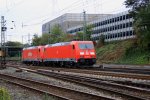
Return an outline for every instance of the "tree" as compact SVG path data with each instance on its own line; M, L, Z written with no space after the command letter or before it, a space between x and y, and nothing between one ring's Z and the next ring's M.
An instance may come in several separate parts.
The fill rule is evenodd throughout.
M41 45L51 44L52 42L51 38L49 37L51 37L50 34L46 33L47 34L43 34L40 41Z
M41 37L37 37L39 36L36 34L34 34L34 36L32 40L32 45L35 46L41 45Z
M92 28L94 27L91 25L87 25L86 28L86 39L84 40L91 40Z
M9 41L5 43L5 46L21 46L23 45L19 42L15 41L16 42L10 41Z
M99 39L97 45L97 47L102 47L104 45L105 41L105 35L102 34Z
M126 7L131 8L130 15L133 16L134 20L134 29L136 33L137 38L137 42L139 45L140 46L146 48L150 45L150 1L148 0L126 0L125 3Z
M84 33L82 32L77 32L75 37L74 40L81 40L79 41L83 40L83 37Z
M90 41L91 40L92 28L94 26L90 25L87 25L86 28L86 34L83 32L77 32L75 38L75 40L89 40Z
M64 42L70 41L73 40L73 36L74 35L70 34L63 33L62 36L61 41Z
M54 27L53 27L51 32L50 33L50 37L51 43L53 43L62 42L62 38L64 37L62 37L64 34L59 25L54 25Z

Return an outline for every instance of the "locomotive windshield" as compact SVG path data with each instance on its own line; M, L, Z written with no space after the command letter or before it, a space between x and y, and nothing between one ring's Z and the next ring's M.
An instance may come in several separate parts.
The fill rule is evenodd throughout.
M93 44L88 43L90 44L85 43L81 43L80 45L79 43L79 48L82 49L94 49L94 48Z

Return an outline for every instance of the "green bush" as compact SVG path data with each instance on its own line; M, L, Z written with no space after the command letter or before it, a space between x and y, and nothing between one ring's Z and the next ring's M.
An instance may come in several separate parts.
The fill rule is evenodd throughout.
M5 88L0 88L0 100L11 100L10 97L10 96L8 92Z
M148 50L144 50L138 47L136 48L130 48L127 50L126 51L126 52L122 58L123 59L121 59L117 62L124 64L149 64L149 62L150 52Z
M99 64L103 63L107 63L124 64L150 64L150 50L148 49L141 48L136 44L135 40L127 40L123 41L115 41L106 43L105 45L99 48L96 48L97 58L97 63Z

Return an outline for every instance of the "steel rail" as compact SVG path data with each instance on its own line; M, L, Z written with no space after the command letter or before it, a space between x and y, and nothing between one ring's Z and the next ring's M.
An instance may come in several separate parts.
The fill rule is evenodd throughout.
M137 69L133 68L135 69L131 68L116 68L106 67L102 68L104 69L99 69L97 70L105 71L119 72L130 73L141 74L150 75L150 69ZM96 70L98 69L94 69Z
M79 73L89 74L96 75L108 76L115 77L127 78L134 79L146 80L150 80L150 75L137 74L133 73L135 74L128 73L114 72L107 71L95 70L97 71L93 70L81 69L72 69L68 68L70 69L64 68L57 68L43 67L46 69L58 71L72 72ZM6 65L10 67L21 68L29 68L29 66L28 67L26 66L21 67L20 65L16 66L18 65ZM41 67L37 66L39 67L35 66L37 67L30 66L31 67L33 68L31 69L37 69Z
M129 86L113 83L107 81L103 81L96 78L87 77L83 76L73 75L69 75L57 73L52 72L43 70L37 70L39 71L25 69L23 68L25 70L36 73L52 77L55 77L56 78L65 80L70 81L81 84L86 86L90 86L90 87L98 89L102 89L106 91L113 92L113 93L121 95L128 98L137 99L137 100L139 99L141 100L150 99L150 91L148 90L137 88ZM146 94L142 96L141 95L141 94ZM128 90L129 91L124 91L124 90ZM136 92L136 96L135 94Z
M37 81L29 79L22 78L14 76L13 76L6 74L0 74L1 78L0 76L0 79L2 79L11 83L21 86L34 90L41 92L46 93L55 97L59 97L58 98L70 100L70 99L77 100L89 100L87 99L94 100L113 100L113 99L106 97L101 96L92 94L79 91L78 91L71 89L64 88L59 86L51 85L47 83Z

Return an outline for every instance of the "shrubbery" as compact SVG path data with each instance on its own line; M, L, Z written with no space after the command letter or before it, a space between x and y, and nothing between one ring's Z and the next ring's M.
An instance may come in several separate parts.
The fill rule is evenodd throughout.
M11 100L10 97L10 96L8 92L5 88L0 88L0 100Z

